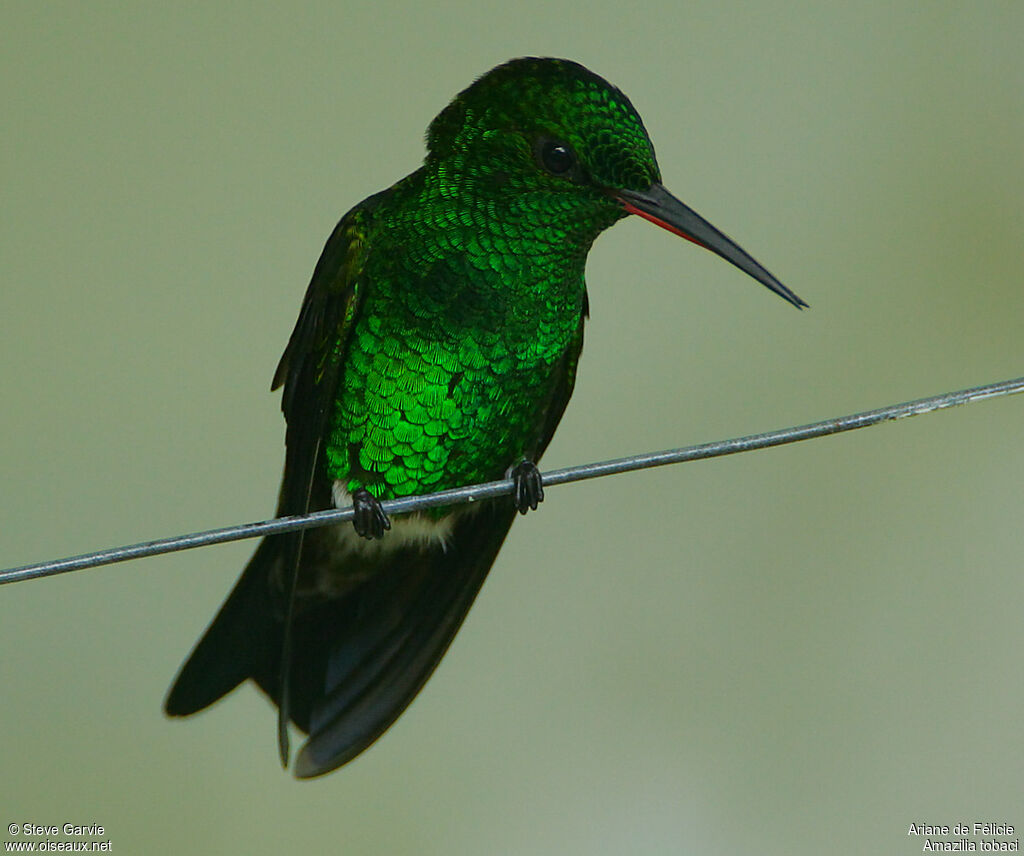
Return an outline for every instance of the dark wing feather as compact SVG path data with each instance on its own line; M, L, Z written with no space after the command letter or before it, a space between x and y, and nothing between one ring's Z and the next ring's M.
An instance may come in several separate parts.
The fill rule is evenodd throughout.
M282 408L286 421L286 459L278 510L278 516L300 515L329 505L330 487L322 462L322 443L329 412L336 396L341 366L360 303L362 266L367 246L365 223L374 204L373 196L344 216L330 236L314 271L296 326L277 368L271 390L283 384ZM303 553L304 530L281 536L284 623L280 671L278 742L282 764L287 766L289 759L288 723L290 718L293 617L295 593Z
M377 198L372 197L343 217L326 243L307 290L300 315L274 376L272 390L284 385L282 408L287 421L286 462L278 509L279 515L302 514L330 503L330 487L319 463L321 441L330 404L335 396L344 350L361 303L361 272L367 244L366 227ZM282 617L290 611L291 592L304 538L300 532L266 538L251 559L237 585L178 674L164 704L168 715L184 716L196 712L230 691L243 679L271 668L277 673L282 646L287 647L287 632L282 632ZM275 675L275 680L287 681L287 674ZM271 587L284 588L283 596Z
M336 394L342 361L362 298L361 273L368 246L366 223L376 197L372 197L343 217L327 242L315 269L294 329L276 370L271 388L275 390L283 385L282 408L287 424L285 469L278 515L304 514L314 505L322 505L330 496L321 496L327 480L317 461L328 414Z

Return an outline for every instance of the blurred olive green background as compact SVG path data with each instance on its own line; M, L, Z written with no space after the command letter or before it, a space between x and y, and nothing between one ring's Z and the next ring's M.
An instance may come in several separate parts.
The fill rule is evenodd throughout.
M563 466L789 425L1024 374L1024 4L998 3L522 2L500 6L460 3L164 4L5 2L0 9L2 203L0 207L0 565L7 566L271 515L283 456L283 423L268 384L324 240L344 210L418 166L425 127L451 96L491 66L522 53L573 57L625 89L647 122L668 187L751 251L813 306L801 314L713 255L632 218L599 239L588 266L592 316L577 391L544 464ZM0 589L0 822L101 823L119 854L336 852L345 854L920 853L908 824L990 820L1024 826L1024 633L1022 399L1008 398L798 446L551 489L542 511L518 522L456 643L428 687L382 742L349 767L315 783L296 783L278 767L271 707L249 686L192 721L166 722L159 707L174 672L234 581L254 545L243 542Z

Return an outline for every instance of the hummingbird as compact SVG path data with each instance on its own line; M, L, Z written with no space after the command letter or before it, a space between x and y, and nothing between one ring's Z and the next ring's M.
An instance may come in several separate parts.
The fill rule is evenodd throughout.
M457 95L429 125L425 163L407 177L362 201L341 218L323 249L270 389L282 388L286 455L277 515L297 515L332 507L354 507L353 522L266 537L176 678L164 703L167 715L187 717L251 679L278 708L278 749L287 768L291 724L309 736L292 766L296 778L318 777L355 758L387 730L417 695L447 650L484 582L515 517L537 507L544 495L538 464L573 391L589 304L584 276L587 254L599 233L629 215L638 215L719 255L798 308L807 305L741 248L664 188L651 141L639 114L622 91L575 61L524 56L490 70ZM496 500L388 516L381 502L503 478L513 479L513 495Z

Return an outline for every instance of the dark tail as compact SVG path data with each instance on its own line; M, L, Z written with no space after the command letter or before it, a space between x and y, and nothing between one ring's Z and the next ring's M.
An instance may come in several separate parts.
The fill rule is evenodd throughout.
M412 548L388 555L386 564L340 598L297 601L292 632L293 659L290 674L290 714L293 722L310 736L296 758L294 774L301 778L315 777L341 766L367 748L396 720L422 687L442 657L469 610L516 514L510 502L498 502L483 506L457 521L447 547ZM275 603L273 590L267 582L278 560L280 539L264 539L237 585L178 676L164 706L169 715L184 716L202 709L250 677L278 704L280 699L279 684L283 609Z
M270 581L280 550L280 539L267 538L262 541L233 590L179 672L165 700L164 709L169 716L188 716L205 708L249 678L275 668L279 663L282 640L282 624L272 600Z

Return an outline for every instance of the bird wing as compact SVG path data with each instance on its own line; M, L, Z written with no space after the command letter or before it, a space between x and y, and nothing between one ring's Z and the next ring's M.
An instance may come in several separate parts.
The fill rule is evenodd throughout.
M368 240L367 233L374 197L343 216L325 246L309 284L299 318L273 378L272 390L284 386L282 406L287 422L287 457L278 510L280 516L306 513L313 507L324 508L330 503L330 487L319 463L322 433L339 378L344 351L361 304L362 272ZM279 687L287 683L291 658L282 656L289 644L291 601L303 539L301 532L266 537L248 564L238 583L180 670L164 704L171 716L185 716L204 708L249 677L260 676L265 684ZM279 727L283 755L287 749L286 731Z
M342 217L328 240L314 270L297 322L274 374L271 391L284 387L281 407L287 423L285 472L281 492L279 514L303 514L310 510L313 485L323 473L316 466L328 414L337 390L343 358L362 300L364 283L361 276L368 249L368 216L373 207L371 198Z
M327 419L337 391L343 359L361 304L364 283L362 273L369 245L367 225L378 197L370 197L343 217L329 238L315 268L296 325L275 372L271 391L283 385L282 408L286 421L286 457L278 510L278 516L300 515L330 505L330 485L322 464L323 440ZM304 530L282 536L280 573L283 590L284 620L279 683L281 689L278 722L278 743L282 762L286 767L290 756L288 729L290 714L294 600L304 541Z

